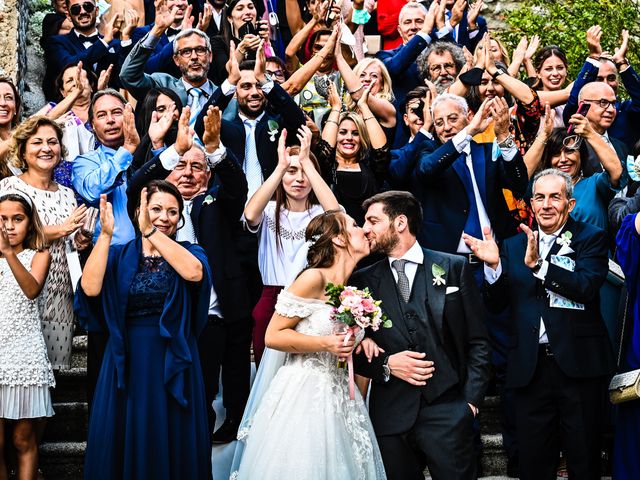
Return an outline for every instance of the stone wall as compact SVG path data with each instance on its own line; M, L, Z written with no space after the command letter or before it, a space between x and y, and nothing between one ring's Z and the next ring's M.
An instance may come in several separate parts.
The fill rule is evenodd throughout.
M0 0L0 74L10 77L16 84L22 93L24 89L24 76L27 66L27 34L29 13L27 0Z

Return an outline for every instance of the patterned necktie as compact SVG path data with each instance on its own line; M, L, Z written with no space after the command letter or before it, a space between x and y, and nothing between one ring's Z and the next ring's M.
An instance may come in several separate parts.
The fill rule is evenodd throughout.
M192 221L191 214L193 204L193 200L185 200L184 205L183 215L184 221L184 225L178 230L176 238L179 241L187 241L196 245L197 241L194 228Z
M191 111L189 124L190 128L194 127L198 116L200 112L201 108L200 102L200 98L202 94L202 89L194 87L188 90L188 94L191 100L189 106Z
M245 157L243 167L244 172L247 179L248 187L248 192L247 199L250 199L255 192L261 185L263 181L262 176L262 170L258 158L255 137L255 129L257 121L250 119L244 120L246 137L245 140Z
M409 281L404 269L407 262L407 260L401 259L396 260L392 261L392 267L396 270L398 278L397 283L398 289L406 304L409 300L410 294L410 290Z

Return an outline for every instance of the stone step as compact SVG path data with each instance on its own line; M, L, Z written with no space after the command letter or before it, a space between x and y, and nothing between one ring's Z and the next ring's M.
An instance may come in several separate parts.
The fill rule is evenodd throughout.
M76 367L66 370L60 370L55 373L56 381L56 388L51 390L52 399L54 403L54 409L56 403L73 402L87 402L86 387L87 370L86 367Z
M40 446L39 455L39 461L40 467L46 480L81 480L82 476L84 459L84 453L86 449L86 442L55 442L53 443L45 443Z
M71 358L71 368L86 368L87 364L87 356L88 344L87 335L75 335L73 339L73 344Z
M88 426L88 407L86 402L64 402L54 404L55 415L48 419L44 436L44 442L68 442L85 441L87 436Z

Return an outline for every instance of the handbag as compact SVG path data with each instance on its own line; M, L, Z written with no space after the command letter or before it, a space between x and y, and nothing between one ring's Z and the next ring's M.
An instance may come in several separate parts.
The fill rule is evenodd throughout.
M610 401L614 404L640 399L640 369L638 369L615 375L612 379L608 388ZM620 364L622 354L628 309L628 300L629 296L627 291L625 302L620 342L617 361L618 367ZM615 271L616 276L624 278L624 275L619 272ZM612 270L610 265L610 273L614 273ZM614 263L610 260L610 264Z

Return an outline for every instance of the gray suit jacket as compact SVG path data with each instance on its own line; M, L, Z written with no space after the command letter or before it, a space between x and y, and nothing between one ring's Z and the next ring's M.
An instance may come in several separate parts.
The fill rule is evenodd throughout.
M176 78L168 74L159 72L148 74L144 72L144 67L154 50L142 46L149 34L147 34L136 44L126 58L122 66L120 73L120 80L123 87L125 88L139 101L143 100L150 89L158 87L163 87L173 90L180 98L184 106L188 105L188 95L181 78ZM206 81L211 85L213 92L218 88L209 80Z

